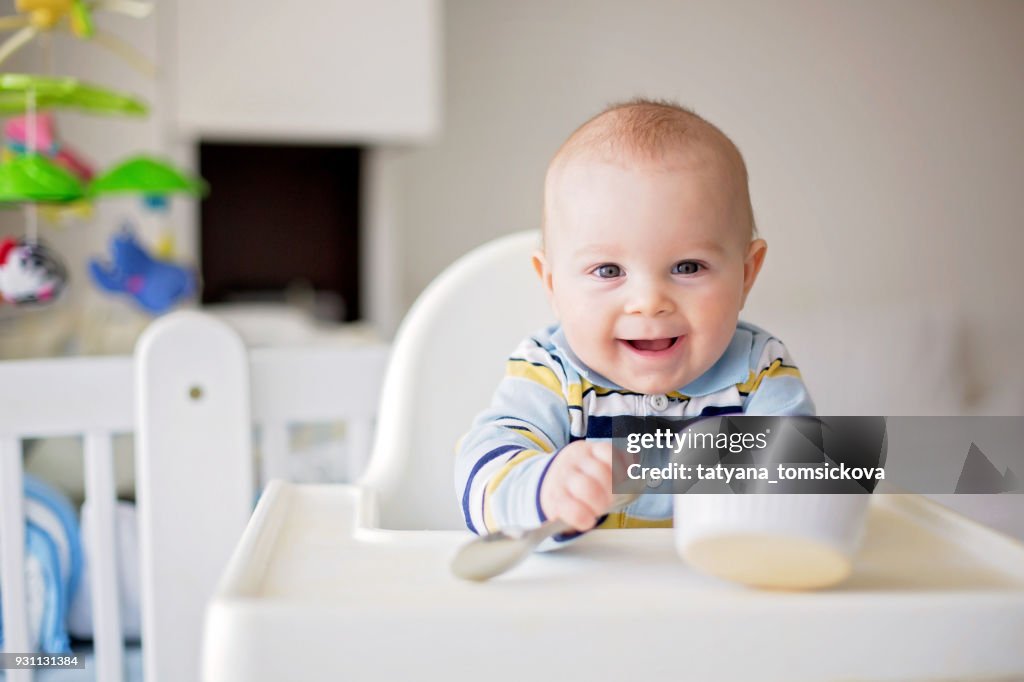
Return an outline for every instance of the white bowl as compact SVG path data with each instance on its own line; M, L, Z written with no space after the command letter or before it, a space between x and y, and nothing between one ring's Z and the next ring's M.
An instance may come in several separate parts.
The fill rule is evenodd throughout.
M677 550L690 565L704 573L752 586L774 589L816 589L836 584L847 578L852 571L853 558L861 544L870 494L679 494L674 497L674 530Z

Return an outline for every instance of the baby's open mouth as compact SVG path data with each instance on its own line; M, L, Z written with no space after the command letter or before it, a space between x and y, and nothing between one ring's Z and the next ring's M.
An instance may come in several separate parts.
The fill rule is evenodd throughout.
M655 352L667 350L675 344L680 337L670 337L672 338L650 339L624 339L625 342L637 350Z

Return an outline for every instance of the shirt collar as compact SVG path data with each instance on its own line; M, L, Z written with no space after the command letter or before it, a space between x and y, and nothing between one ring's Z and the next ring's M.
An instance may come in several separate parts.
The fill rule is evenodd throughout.
M738 326L729 344L723 354L708 371L677 390L684 395L694 397L711 394L744 382L749 378L749 357L752 344L752 333ZM557 325L550 338L552 343L584 379L595 385L616 390L624 389L585 365L575 354L570 347L561 325Z
M557 324L550 338L551 342L561 353L581 376L592 384L598 386L615 390L624 390L624 389L590 368L579 359L570 347L561 325Z

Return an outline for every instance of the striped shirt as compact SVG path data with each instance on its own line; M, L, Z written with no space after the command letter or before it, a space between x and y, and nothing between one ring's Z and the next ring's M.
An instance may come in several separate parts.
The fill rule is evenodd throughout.
M455 489L469 530L481 534L508 527L532 528L547 520L540 506L539 490L549 466L562 447L580 439L611 440L612 418L623 415L677 417L692 417L723 414L778 415L814 415L814 404L783 343L762 329L741 321L721 358L707 372L680 389L664 395L647 395L625 390L591 370L574 355L559 324L554 325L524 340L508 359L505 376L496 389L491 406L478 415L456 448ZM672 523L672 494L645 494L624 509L603 517L597 527L669 527Z

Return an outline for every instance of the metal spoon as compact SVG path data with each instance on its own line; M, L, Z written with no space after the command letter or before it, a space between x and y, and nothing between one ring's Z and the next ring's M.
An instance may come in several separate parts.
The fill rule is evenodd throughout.
M503 530L473 539L461 547L452 560L451 569L456 576L467 580L484 581L501 574L518 564L536 548L546 538L572 530L570 525L560 520L551 520L536 528L524 530L520 529ZM620 510L638 498L639 494L619 494L614 497L609 512Z

